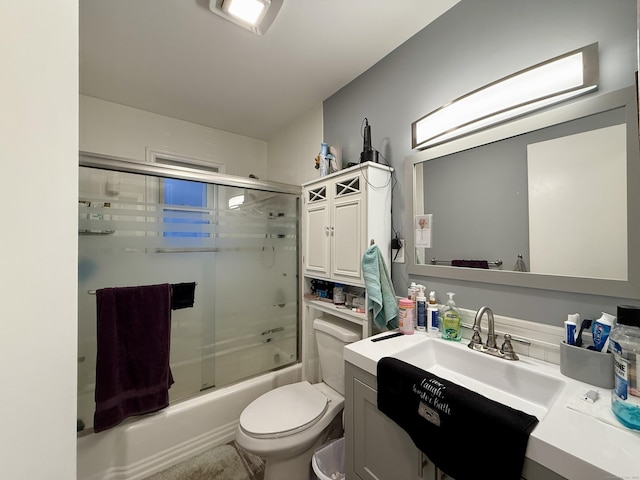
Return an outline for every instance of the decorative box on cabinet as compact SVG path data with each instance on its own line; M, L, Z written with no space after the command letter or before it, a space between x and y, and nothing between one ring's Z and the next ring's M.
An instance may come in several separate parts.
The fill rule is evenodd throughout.
M372 162L367 162L303 184L304 207L302 220L303 232L303 266L305 275L363 287L364 283L361 267L362 256L372 240L377 244L389 269L390 267L392 168Z

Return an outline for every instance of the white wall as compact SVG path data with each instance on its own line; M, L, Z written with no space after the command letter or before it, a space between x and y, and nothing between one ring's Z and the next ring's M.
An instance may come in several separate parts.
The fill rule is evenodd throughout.
M170 152L206 161L226 164L225 173L243 176L255 175L262 179L267 177L267 143L264 141L226 132L87 96L80 95L80 150L84 151L133 160L144 161L147 147L157 150Z
M78 6L76 1L2 1L0 39L3 75L0 93L0 129L2 133L0 148L4 186L0 191L0 215L3 233L0 243L2 278L0 321L0 377L2 392L0 422L0 477L15 480L69 480L75 478L76 426L76 300L77 250Z
M320 172L315 168L315 157L319 154L323 136L323 115L322 104L319 104L311 110L269 139L268 148L268 160L267 164L268 180L298 185L318 177Z

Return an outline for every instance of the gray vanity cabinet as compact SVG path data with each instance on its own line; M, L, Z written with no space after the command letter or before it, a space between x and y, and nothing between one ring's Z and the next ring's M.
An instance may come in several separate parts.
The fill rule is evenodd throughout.
M346 479L351 480L454 480L441 473L415 446L406 432L377 409L377 382L374 376L346 362L345 367L345 416L344 420L346 457ZM562 480L563 477L526 458L522 474L523 480ZM464 461L464 455L461 451L461 461ZM490 478L481 475L479 478Z
M345 381L346 385L345 408L346 476L348 480L394 480L435 479L435 470L433 466L415 446L407 433L377 409L377 394L375 377L348 363L345 363Z

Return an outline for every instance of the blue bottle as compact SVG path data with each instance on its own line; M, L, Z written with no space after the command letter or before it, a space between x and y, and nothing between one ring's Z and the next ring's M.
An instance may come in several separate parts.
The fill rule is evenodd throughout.
M427 303L424 291L425 287L421 285L417 285L419 292L416 298L417 313L417 317L416 330L423 332L426 332L427 328Z

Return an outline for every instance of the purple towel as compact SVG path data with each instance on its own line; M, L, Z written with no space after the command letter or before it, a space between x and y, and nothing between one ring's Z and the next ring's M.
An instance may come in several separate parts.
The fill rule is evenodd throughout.
M488 269L489 267L488 261L484 260L452 260L451 265L455 267L462 267L473 268Z
M96 291L97 303L97 346L94 431L99 432L117 425L130 416L153 412L168 406L168 390L173 382L169 364L171 309L171 286L167 284L158 285L100 289Z

